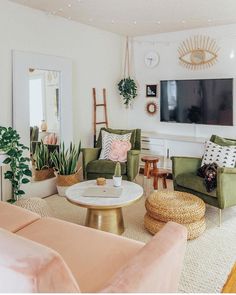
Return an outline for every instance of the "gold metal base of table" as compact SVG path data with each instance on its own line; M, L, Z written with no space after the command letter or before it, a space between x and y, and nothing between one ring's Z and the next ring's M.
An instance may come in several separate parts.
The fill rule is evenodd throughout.
M122 208L108 209L93 209L87 208L87 213L85 225L89 227L112 233L121 235L124 231L124 224L122 212Z

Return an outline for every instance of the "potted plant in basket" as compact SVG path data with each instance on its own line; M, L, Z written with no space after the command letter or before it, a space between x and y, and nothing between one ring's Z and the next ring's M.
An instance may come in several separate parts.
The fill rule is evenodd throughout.
M65 192L68 187L74 184L79 182L78 167L78 162L81 150L81 142L80 142L78 147L77 147L71 143L69 148L65 150L65 147L64 142L60 147L59 151L55 150L51 155L51 160L52 160L57 178L57 186L58 194L61 196L65 196Z
M54 173L53 164L50 155L49 150L47 145L43 144L43 142L40 142L42 143L36 145L36 147L35 152L33 156L34 162L34 169L35 167L34 174L34 180L36 181L40 181L45 180L51 178L55 176Z
M5 154L5 158L3 161L3 163L10 166L10 170L4 173L4 177L10 181L12 185L12 198L11 202L15 201L20 197L26 193L21 189L21 185L31 182L29 179L32 175L31 169L30 171L29 166L30 159L24 156L24 152L29 149L29 148L20 143L20 137L16 130L10 127L7 128L0 126L0 151Z
M121 166L120 162L117 162L115 168L115 170L113 178L113 185L116 187L120 187L122 182L121 170Z

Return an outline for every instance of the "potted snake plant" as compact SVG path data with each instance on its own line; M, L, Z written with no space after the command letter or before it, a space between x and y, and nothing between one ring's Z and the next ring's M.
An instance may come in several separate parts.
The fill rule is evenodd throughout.
M54 173L53 164L50 155L49 150L47 145L43 144L43 142L40 142L42 143L36 145L36 147L35 152L33 156L34 162L34 180L36 181L40 181L45 180L51 178L55 176Z
M117 162L115 168L113 179L113 185L116 187L120 187L122 183L121 169L121 165L120 162Z
M52 160L57 178L57 186L58 194L61 196L65 196L66 189L70 186L79 182L79 177L78 173L80 169L78 169L78 162L81 150L81 141L78 146L79 147L77 147L71 143L69 148L67 150L65 147L64 143L61 145L59 151L55 150L51 155L51 160Z

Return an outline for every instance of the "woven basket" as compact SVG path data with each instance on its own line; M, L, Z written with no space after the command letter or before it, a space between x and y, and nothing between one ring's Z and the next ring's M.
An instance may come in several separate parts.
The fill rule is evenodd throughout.
M191 194L183 192L171 191L160 191L152 194L148 197L146 201L145 206L149 215L153 218L165 222L172 221L183 224L190 223L201 220L205 214L205 203L199 198Z
M194 239L198 237L205 231L206 227L205 219L204 216L201 220L193 222L194 223L181 224L184 225L187 229L188 233L187 235L187 239L190 240ZM145 217L144 218L144 226L150 233L154 235L155 234L167 223L165 222L159 221L153 218L146 213Z
M33 177L35 181L40 181L48 179L55 177L54 172L55 171L51 168L47 169L39 170L34 170L34 177Z
M71 186L79 182L79 174L77 171L75 174L69 175L61 175L57 174L57 185L60 186Z

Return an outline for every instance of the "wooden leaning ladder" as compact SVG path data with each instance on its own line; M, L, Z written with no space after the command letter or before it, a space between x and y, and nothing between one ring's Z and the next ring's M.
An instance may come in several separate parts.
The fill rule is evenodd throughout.
M94 147L96 146L97 136L97 125L105 125L107 129L108 127L108 120L107 109L106 94L106 90L107 89L103 88L103 103L97 103L96 90L97 89L93 88L93 93L94 111ZM97 108L99 107L103 107L104 109L104 117L105 115L104 121L97 122Z

